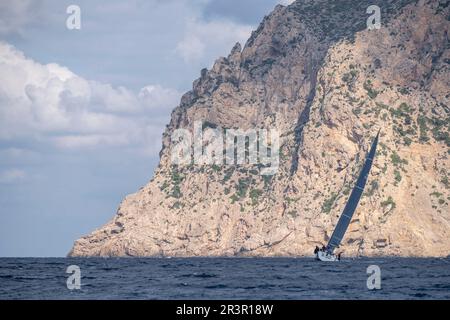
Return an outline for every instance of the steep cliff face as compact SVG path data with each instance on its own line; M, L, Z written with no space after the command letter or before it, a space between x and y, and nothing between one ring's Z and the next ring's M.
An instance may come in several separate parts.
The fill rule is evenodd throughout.
M164 134L160 163L151 181L135 194L127 196L110 222L91 234L76 241L70 256L125 256L310 255L313 247L327 241L344 206L372 137L381 128L380 146L365 192L341 247L345 255L385 255L444 256L450 254L450 161L450 41L450 1L314 1L300 0L287 7L279 6L265 18L242 49L237 43L227 58L218 58L211 70L203 70L190 91L183 96ZM179 128L191 129L197 120L207 126L225 128L276 128L280 133L280 167L274 176L260 175L261 165L176 166L171 163L172 133ZM366 9L374 4L381 8L382 28L368 31Z

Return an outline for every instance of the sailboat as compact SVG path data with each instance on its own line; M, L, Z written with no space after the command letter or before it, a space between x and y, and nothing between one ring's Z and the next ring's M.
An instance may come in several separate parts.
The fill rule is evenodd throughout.
M314 251L316 258L321 261L336 261L340 260L340 254L336 255L334 251L340 244L350 223L361 197L369 175L376 152L380 132L379 130L366 157L365 162L354 187L341 215L330 239L326 247L318 248L317 246Z

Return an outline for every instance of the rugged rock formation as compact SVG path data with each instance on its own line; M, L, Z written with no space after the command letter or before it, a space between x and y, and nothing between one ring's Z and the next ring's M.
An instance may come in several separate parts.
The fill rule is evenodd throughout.
M380 127L382 132L378 154L363 197L341 247L345 255L445 256L450 254L450 161L450 101L450 1L374 1L298 0L288 7L278 5L252 35L243 48L237 43L228 57L218 59L211 70L202 70L200 77L175 110L164 134L160 163L151 181L136 193L126 197L113 220L91 234L76 241L71 256L249 256L310 255L314 246L327 241L344 205L372 138ZM178 128L192 128L194 121L201 121L208 126L226 128L277 128L281 134L280 169L272 177L259 175L260 166L172 166L170 156L172 132ZM366 8L373 4L380 6L382 25L379 30L368 30Z

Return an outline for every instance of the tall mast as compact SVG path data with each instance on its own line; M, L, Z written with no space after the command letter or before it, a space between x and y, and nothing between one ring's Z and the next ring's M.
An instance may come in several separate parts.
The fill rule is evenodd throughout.
M364 165L357 180L355 187L354 187L345 207L341 215L327 246L327 251L331 253L333 252L335 248L339 246L350 223L353 215L356 209L361 197L368 178L369 173L374 159L378 142L380 132L379 130L372 144L371 148L366 157Z

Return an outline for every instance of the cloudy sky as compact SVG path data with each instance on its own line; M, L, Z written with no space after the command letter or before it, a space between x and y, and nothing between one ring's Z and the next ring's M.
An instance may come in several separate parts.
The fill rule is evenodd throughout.
M120 201L125 195L136 191L150 179L157 163L163 129L183 92L188 90L203 67L210 67L218 56L226 56L236 41L244 43L263 17L278 3L287 4L289 0L139 0L124 1L102 0L71 1L49 0L1 0L0 5L0 216L0 256L65 256L75 239L106 223L114 214ZM81 8L81 30L70 30L66 28L67 6L75 4Z

